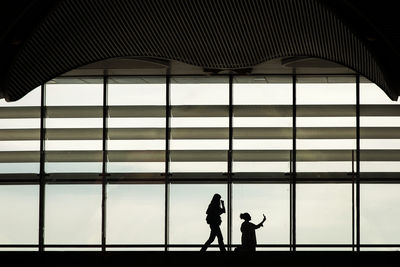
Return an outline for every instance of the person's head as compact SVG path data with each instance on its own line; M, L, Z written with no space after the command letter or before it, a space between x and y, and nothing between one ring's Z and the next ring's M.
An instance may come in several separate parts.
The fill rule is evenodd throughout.
M240 215L240 219L242 219L246 221L250 221L251 219L251 217L249 213L241 213Z
M215 195L214 193L213 199L212 197L211 203L219 204L219 203L221 199L221 195L220 195L216 193Z

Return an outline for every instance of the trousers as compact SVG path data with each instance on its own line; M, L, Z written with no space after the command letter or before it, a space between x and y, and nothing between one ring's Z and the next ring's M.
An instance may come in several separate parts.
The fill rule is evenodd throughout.
M222 233L220 229L220 226L216 224L210 224L210 235L208 239L202 247L200 251L206 251L209 246L215 239L217 236L220 251L226 251L224 244L223 239Z

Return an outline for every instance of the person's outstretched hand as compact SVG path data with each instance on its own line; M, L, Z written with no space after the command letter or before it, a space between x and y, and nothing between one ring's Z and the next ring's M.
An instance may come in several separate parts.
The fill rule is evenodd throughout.
M263 225L264 221L265 223L266 217L263 213L263 219L261 223L260 222L259 226L263 227Z

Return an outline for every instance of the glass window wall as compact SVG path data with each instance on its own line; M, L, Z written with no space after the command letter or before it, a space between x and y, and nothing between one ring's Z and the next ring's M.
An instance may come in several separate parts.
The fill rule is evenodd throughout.
M169 228L169 241L171 245L185 244L190 245L203 245L210 236L210 226L206 221L206 213L208 206L213 198L214 194L220 194L225 203L225 207L228 208L227 195L227 184L172 184L170 187L170 212L169 217L170 221ZM227 244L227 214L225 213L221 215L222 222L220 226L221 231L224 238L224 243ZM176 248L172 247L171 250L198 250L201 248L199 247L183 248L185 247ZM218 247L211 247L207 250L219 250ZM218 245L217 238L216 238L212 245Z
M356 82L354 76L346 77L338 77L336 76L320 77L298 76L296 86L296 139L296 169L298 178L321 178L325 177L346 178L352 178L348 174L354 170L354 161L352 156L356 148Z
M108 151L107 164L107 172L112 173L163 173L165 168L165 133L166 121L165 117L166 91L165 77L110 77L107 93L108 113L107 125L108 127L108 138L107 147Z
M361 151L360 160L361 176L366 179L371 178L379 178L383 179L398 178L400 171L400 121L399 102L390 100L382 90L374 84L365 81L360 84L360 127L360 141Z
M69 245L73 244L82 245L101 245L101 186L97 185L46 185L45 220L45 244L50 246L45 250L62 249L62 245ZM60 247L52 249L51 245ZM73 248L76 249L81 249L85 250L85 248Z
M20 100L13 102L6 102L4 99L0 100L0 174L16 175L21 174L38 174L40 170L40 117L41 95L41 87L37 87Z
M297 224L296 222L297 243L302 245L321 244L348 245L348 248L335 248L335 250L351 250L352 240L352 188L351 184L301 184L297 185L296 202L297 203L296 214Z
M285 178L285 174L290 173L290 164L291 152L293 147L292 136L292 106L293 100L292 96L293 88L292 81L290 76L283 77L277 76L235 76L233 88L233 172L243 176L259 176L277 178Z
M274 76L270 75L158 76L57 78L46 84L42 102L41 88L37 88L20 100L12 103L0 102L0 184L1 213L5 215L0 224L0 245L2 249L57 250L199 250L211 233L204 214L214 194L219 193L225 201L226 213L222 215L222 232L227 249L232 249L241 242L239 213L248 212L254 224L260 222L264 213L268 219L256 232L258 250L394 250L397 243L397 206L396 189L400 182L398 163L400 147L398 102L393 102L375 85L361 78L359 97L360 116L357 118L357 80L355 76L323 75ZM208 250L219 250L216 239ZM360 123L360 140L356 140L358 119ZM360 221L355 220L353 210L360 211ZM354 238L360 229L360 244ZM361 202L353 206L357 193ZM40 229L44 229L44 235L39 239Z
M39 185L0 185L0 212L1 216L0 225L0 245L33 245L33 247L19 248L12 248L12 250L37 250L38 240L39 197ZM5 247L4 250L9 250L11 247Z
M45 148L46 152L46 160L45 169L46 173L102 173L102 133L103 121L102 117L103 93L103 80L99 78L82 78L78 79L66 78L54 79L46 85L45 99L46 101L46 118L45 122L46 132Z
M171 105L171 114L170 173L197 173L201 172L208 173L220 173L227 172L227 152L229 148L229 78L216 76L214 77L171 77L170 93Z
M256 236L257 244L267 246L258 248L257 250L289 250L290 236L290 223L289 184L234 184L233 187L232 219L233 239L233 244L241 244L242 233L240 229L244 220L240 219L240 214L245 213L249 213L251 217L251 223L258 225L262 220L265 214L266 220L261 228L256 230ZM286 245L286 247L274 247L274 245Z
M111 245L126 245L133 244L138 245L142 244L149 245L164 245L164 220L165 216L164 199L164 185L134 184L111 184L107 186L107 233L107 243Z

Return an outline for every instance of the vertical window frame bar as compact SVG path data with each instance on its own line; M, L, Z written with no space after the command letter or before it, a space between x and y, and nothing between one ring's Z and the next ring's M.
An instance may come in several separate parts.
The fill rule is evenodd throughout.
M170 200L169 202L170 179L170 121L171 115L170 92L170 87L171 77L168 73L166 76L166 98L165 109L166 113L165 116L166 120L165 133L165 175L164 173L165 181L165 193L164 198L165 196L164 207L165 216L164 225L164 250L167 251L169 250L169 212L170 214L169 208Z
M228 219L228 251L232 251L232 198L233 200L232 191L232 178L233 174L232 170L233 160L233 108L233 74L230 74L229 77L229 137L228 160L228 173L227 177L228 209L227 215Z
M107 96L108 98L108 76L104 74L103 79L103 111L102 140L102 172L101 176L102 180L102 202L101 206L102 214L101 239L101 249L103 252L106 251L106 219L107 213L106 215L107 195L107 170L106 166L107 158L107 132L108 128L107 124L108 110Z
M292 96L293 103L292 106L292 110L293 114L292 119L292 139L293 143L292 152L293 150L292 157L292 169L290 187L290 210L291 230L290 228L291 234L290 247L292 251L296 251L296 179L297 175L296 164L297 164L296 157L297 149L296 145L297 131L296 125L297 111L296 95L297 91L296 85L297 81L297 77L295 73L292 76L292 89L293 87Z
M40 252L44 251L45 243L44 245L45 231L45 175L46 177L45 168L45 140L46 130L45 125L46 107L45 103L46 99L46 84L41 84L40 109L40 157L39 188L39 218L38 241L38 248Z
M352 222L352 251L355 251L356 246L355 245L355 170L354 166L355 156L354 150L352 150L352 184L351 182L352 188Z
M356 76L356 249L359 253L360 249L360 76L358 73Z

